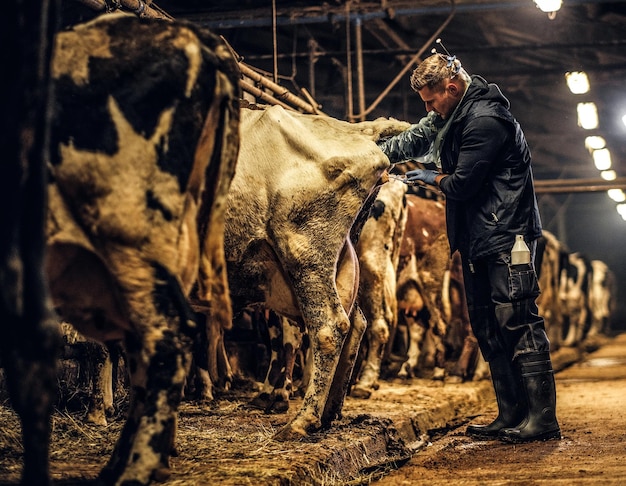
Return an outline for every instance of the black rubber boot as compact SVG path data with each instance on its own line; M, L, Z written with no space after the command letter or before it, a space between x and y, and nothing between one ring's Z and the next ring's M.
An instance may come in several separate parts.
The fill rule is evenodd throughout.
M489 362L490 370L498 407L498 416L493 422L487 425L468 425L466 429L466 435L482 439L497 439L501 430L508 427L515 427L523 420L526 415L525 399L521 393L519 377L509 359L503 355L499 355Z
M554 375L549 352L523 354L515 361L520 370L528 407L527 417L517 426L503 429L499 436L502 441L515 443L555 439L561 439L560 428L556 418L556 393Z

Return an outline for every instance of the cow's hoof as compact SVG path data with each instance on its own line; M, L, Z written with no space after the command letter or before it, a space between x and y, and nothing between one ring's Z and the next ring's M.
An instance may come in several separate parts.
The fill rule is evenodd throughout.
M432 379L440 381L444 380L446 373L445 369L443 368L435 367L433 371Z
M308 435L305 429L295 425L292 423L288 424L279 430L273 437L273 439L281 442L292 441L298 441L302 439Z
M272 401L270 395L267 393L261 393L251 400L248 405L253 408L265 411L272 407Z
M282 414L286 413L289 409L289 402L282 399L276 399L265 409L266 413L271 414Z
M350 396L354 398L369 399L374 391L370 388L366 388L358 386L355 386L352 390L350 394Z

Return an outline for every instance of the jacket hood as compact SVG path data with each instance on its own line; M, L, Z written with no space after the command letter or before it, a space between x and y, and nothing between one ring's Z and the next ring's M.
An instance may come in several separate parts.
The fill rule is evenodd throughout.
M498 86L494 83L488 83L483 77L476 75L471 76L472 81L464 98L469 101L479 99L492 101L503 105L508 110L510 107L510 102L504 95Z

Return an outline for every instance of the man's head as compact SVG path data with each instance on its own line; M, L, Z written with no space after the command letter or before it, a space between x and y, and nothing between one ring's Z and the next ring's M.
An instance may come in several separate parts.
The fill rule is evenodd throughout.
M413 72L410 80L412 89L418 93L424 102L427 111L436 111L443 119L447 119L452 113L464 95L468 82L469 77L463 69L459 60L452 56L435 53L421 62Z

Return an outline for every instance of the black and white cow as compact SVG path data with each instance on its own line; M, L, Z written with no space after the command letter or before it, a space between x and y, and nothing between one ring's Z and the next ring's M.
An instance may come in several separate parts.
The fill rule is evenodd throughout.
M62 317L86 336L100 341L123 340L132 390L127 421L101 479L111 484L145 484L167 473L177 425L177 410L189 364L189 349L198 329L186 296L197 282L199 297L211 305L213 319L230 320L232 315L225 272L223 237L225 200L234 171L238 148L238 68L227 46L216 36L188 24L144 20L125 15L106 15L57 35L52 72L56 85L51 155L46 270L54 303Z

